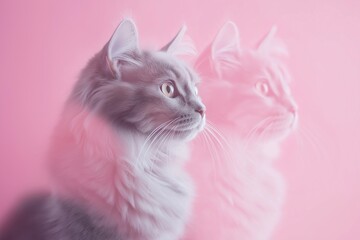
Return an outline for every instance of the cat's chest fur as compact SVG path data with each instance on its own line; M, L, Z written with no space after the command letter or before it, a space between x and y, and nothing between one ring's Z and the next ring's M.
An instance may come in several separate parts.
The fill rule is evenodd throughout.
M127 240L173 240L178 239L182 232L189 214L193 191L191 182L176 158L183 154L183 150L164 144L160 146L155 144L144 150L144 139L124 130L115 131L100 119L83 111L84 112L69 112L56 130L56 137L50 155L52 162L51 166L58 185L62 192L78 198L98 208L100 212L108 214L113 220L117 222L121 233Z
M163 149L154 148L150 150L150 154L141 160L151 164L139 167L132 166L130 170L118 175L121 186L117 186L118 193L120 197L119 202L121 221L121 232L126 232L130 239L153 239L168 240L177 239L182 232L189 215L193 192L191 181L179 165L175 161L174 156L170 155ZM133 161L137 161L136 156L129 156Z

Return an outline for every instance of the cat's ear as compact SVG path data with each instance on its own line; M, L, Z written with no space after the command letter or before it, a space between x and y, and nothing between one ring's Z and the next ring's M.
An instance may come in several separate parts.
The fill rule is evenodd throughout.
M107 52L108 58L114 65L119 61L137 64L137 62L133 56L139 51L138 40L138 34L136 26L132 19L124 19L119 25L116 29L111 38L108 44Z
M226 67L231 67L238 64L238 55L241 51L240 46L240 41L238 29L234 22L228 21L220 30L216 36L211 46L211 53L212 61L221 67L221 68Z
M257 51L262 54L264 55L271 56L287 56L288 52L286 46L282 40L276 37L277 29L278 28L274 25L270 30L262 39L259 43L257 47Z
M195 46L192 41L186 34L187 28L184 24L179 31L173 39L167 44L163 47L162 46L161 51L163 51L173 55L187 55L189 56L198 54Z

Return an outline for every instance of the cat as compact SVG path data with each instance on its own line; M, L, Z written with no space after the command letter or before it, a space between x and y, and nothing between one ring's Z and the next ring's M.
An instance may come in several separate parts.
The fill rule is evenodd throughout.
M185 239L192 240L198 239L255 240L262 240L269 239L280 217L285 191L285 182L282 176L273 165L273 161L279 155L280 143L296 128L298 118L297 107L290 90L289 85L290 76L281 60L286 53L285 45L275 36L276 28L272 29L260 43L256 49L248 49L241 46L237 26L233 23L228 21L221 29L210 46L204 50L197 60L196 67L203 80L201 91L202 98L208 109L207 114L207 126L204 133L204 139L208 146L208 150L202 150L204 144L197 141L194 147L194 155L188 166L195 183L197 195L195 202L193 217L189 225Z
M186 28L182 28L172 41L159 51L151 51L139 50L137 27L132 19L125 19L120 24L105 47L91 59L83 70L65 106L60 120L55 129L49 153L49 168L59 196L72 198L103 214L112 222L116 223L118 233L126 240L175 240L181 236L190 213L193 193L192 181L182 167L187 157L187 143L197 135L205 126L205 107L197 93L197 86L200 80L196 73L186 64L173 55L181 44Z

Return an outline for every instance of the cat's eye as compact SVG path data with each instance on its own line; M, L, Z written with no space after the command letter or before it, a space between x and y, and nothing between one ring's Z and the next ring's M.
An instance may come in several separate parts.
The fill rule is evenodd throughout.
M175 87L173 83L171 82L166 82L162 84L160 88L162 92L166 97L173 98L175 97Z
M256 90L261 94L265 96L267 96L269 94L270 88L269 90L269 85L265 82L260 81L262 82L257 82L255 86Z

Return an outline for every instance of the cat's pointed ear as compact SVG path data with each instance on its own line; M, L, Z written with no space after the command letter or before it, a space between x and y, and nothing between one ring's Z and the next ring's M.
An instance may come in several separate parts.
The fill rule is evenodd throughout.
M136 26L133 20L129 19L124 19L119 25L116 29L111 38L108 45L107 51L108 59L114 64L119 61L134 63L136 64L136 60L133 57L134 53L139 52L138 39L138 34Z
M186 34L187 29L186 25L183 25L179 31L173 39L167 44L163 47L162 46L161 51L163 51L169 53L173 55L189 55L189 56L198 54L195 46L192 41Z
M224 67L228 66L232 66L238 63L238 57L237 57L241 50L240 47L240 41L238 29L235 23L229 20L220 30L216 36L211 46L211 54L212 60L216 63L221 65Z
M277 29L278 28L274 25L270 30L263 38L259 43L257 47L257 51L262 54L264 55L273 56L287 56L288 54L287 48L282 40L276 37Z

